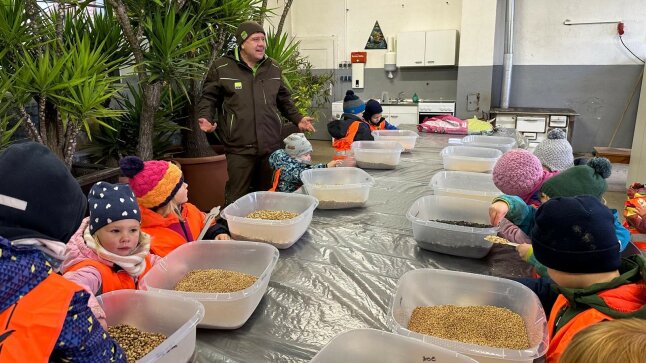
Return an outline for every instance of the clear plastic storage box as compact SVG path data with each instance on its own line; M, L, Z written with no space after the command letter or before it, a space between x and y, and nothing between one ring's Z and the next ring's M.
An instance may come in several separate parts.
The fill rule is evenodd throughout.
M493 243L483 239L488 235L497 235L498 227L484 228L478 228L462 226L438 222L433 220L454 221L460 221L484 224L490 224L488 211L490 203L479 200L432 195L422 197L416 200L407 212L407 217L412 223L413 235L420 248L442 253L464 257L479 258L486 256L492 247Z
M140 283L141 288L178 299L182 297L195 299L203 304L205 309L205 315L199 327L203 328L226 329L237 329L245 323L256 308L267 289L271 274L278 260L279 252L275 247L263 243L240 241L196 241L181 246L174 250L152 268L144 277ZM174 291L176 284L189 272L197 269L221 269L240 272L258 277L257 281L252 286L240 291L229 293L198 293Z
M410 152L414 149L418 136L417 132L412 131L408 130L376 130L371 132L372 136L373 136L375 141L392 141L400 143L403 148L403 152Z
M465 146L448 146L441 150L440 156L442 156L444 169L449 170L478 172L483 173L487 173L492 171L496 162L502 154L500 150L488 148Z
M400 143L391 141L356 141L352 143L352 150L353 150L357 166L361 168L372 169L394 169L399 164L401 153L403 149Z
M369 174L362 170L357 168L338 167L334 168L307 169L301 173L301 178L305 192L319 200L318 209L335 209L359 207L364 206L368 199L370 189L374 184L374 180Z
M337 363L341 362L366 363L426 362L449 363L476 363L478 362L464 355L414 339L391 333L372 329L355 329L340 334L333 338L310 362L315 363Z
M482 200L490 202L502 193L494 184L492 174L470 172L454 171L441 171L432 176L429 186L432 188L435 195L451 196L456 197Z
M497 362L524 362L529 363L545 354L548 346L548 337L546 316L538 297L528 288L517 282L507 279L469 273L434 269L417 269L405 273L400 279L389 309L389 324L393 332L418 339L467 355L482 363ZM486 305L507 308L521 316L525 323L529 338L530 348L522 350L505 349L458 342L420 334L406 329L414 309L419 306L433 306L435 305L481 306Z
M125 324L132 326L142 331L162 334L168 337L162 343L136 362L140 363L161 362L172 363L187 362L193 354L195 348L197 324L203 319L205 310L201 303L195 300L178 296L169 296L152 292L133 290L116 290L101 295L97 298L105 313L108 326L113 326Z
M497 136L475 135L470 135L460 139L450 139L448 144L457 144L467 146L480 147L491 148L499 150L503 153L517 146L516 139L511 137Z
M314 210L318 204L317 199L309 195L275 192L256 192L247 194L228 206L222 211L221 216L228 221L228 226L233 239L255 241L270 243L280 249L289 248L304 234L310 225ZM298 213L297 217L287 220L266 220L246 218L250 213L258 210L280 210Z

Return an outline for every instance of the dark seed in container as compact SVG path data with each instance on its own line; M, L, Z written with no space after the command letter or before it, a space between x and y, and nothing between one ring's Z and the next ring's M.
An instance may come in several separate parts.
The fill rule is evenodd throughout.
M429 220L431 221L446 224L461 226L477 228L492 228L493 226L486 224L464 221L460 221L440 220Z
M521 316L506 308L491 306L470 306L439 305L418 307L413 311L408 325L408 329L415 332L440 338L484 346L519 350L529 348L530 344L525 324Z
M109 335L121 346L126 354L127 360L129 362L135 362L143 357L162 343L167 337L161 334L142 331L134 327L127 325L118 325L109 327L108 330Z

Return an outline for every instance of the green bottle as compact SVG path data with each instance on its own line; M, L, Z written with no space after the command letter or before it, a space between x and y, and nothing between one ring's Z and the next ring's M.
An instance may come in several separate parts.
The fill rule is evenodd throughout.
M412 99L413 103L417 103L419 102L419 98L415 92L414 95L413 94Z

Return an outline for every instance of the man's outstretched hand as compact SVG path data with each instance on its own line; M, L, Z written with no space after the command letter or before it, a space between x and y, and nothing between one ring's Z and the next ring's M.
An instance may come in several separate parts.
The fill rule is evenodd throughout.
M211 124L207 119L203 118L199 118L198 121L201 130L205 132L210 133L215 131L217 127L217 123Z

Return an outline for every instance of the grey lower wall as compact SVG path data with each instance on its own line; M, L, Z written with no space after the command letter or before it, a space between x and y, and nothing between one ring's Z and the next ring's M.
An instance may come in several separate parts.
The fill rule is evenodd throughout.
M639 65L519 65L513 67L510 107L540 107L571 108L581 115L576 118L572 144L574 152L590 152L594 146L607 146L624 109L643 66ZM639 93L638 87L636 93L627 110L612 146L630 148L632 143Z

